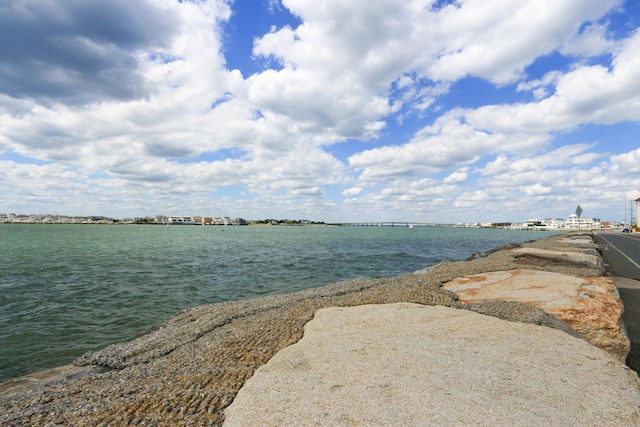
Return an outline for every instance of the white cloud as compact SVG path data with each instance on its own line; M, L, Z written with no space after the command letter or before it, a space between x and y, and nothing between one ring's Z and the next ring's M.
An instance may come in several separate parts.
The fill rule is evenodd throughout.
M305 22L297 28L286 27L272 31L255 42L254 55L277 59L284 68L278 71L270 70L253 76L251 98L255 103L306 124L309 129L317 132L331 130L345 137L364 137L363 123L384 117L391 112L388 101L379 96L400 76L398 88L411 92L411 86L420 83L425 77L435 81L454 81L467 75L476 75L500 84L511 83L536 58L561 46L576 33L581 23L589 19L597 19L618 1L558 1L498 2L490 7L483 1L469 0L434 11L430 9L431 2L417 0L400 3L387 0L374 2L333 0L321 2L290 0L282 3ZM415 109L426 110L435 100L427 92L416 98ZM418 79L410 78L406 73L417 73Z
M545 183L550 184L571 174L578 167L591 164L596 160L604 156L603 154L591 153L587 152L594 145L576 144L563 147L533 156L527 157L518 156L510 157L504 154L499 154L496 159L487 163L480 171L483 176L503 177L505 181L515 185L538 183ZM526 182L518 182L526 176Z
M542 78L530 81L526 81L519 83L517 87L517 91L533 91L536 99L539 100L548 96L547 88L550 86L555 86L562 75L559 71L554 70L545 74Z
M548 77L548 81L557 81L556 89L554 94L538 102L507 105L492 105L465 112L464 116L469 123L476 127L497 132L536 131L553 131L570 129L585 123L609 124L627 120L640 121L640 87L637 83L640 79L640 59L636 53L640 48L640 32L638 31L622 43L620 49L614 56L610 70L601 65L581 66L559 77L555 74Z
M15 187L5 205L22 193L25 207L66 203L66 209L113 209L113 200L120 200L122 213L148 205L151 210L224 206L267 215L270 209L280 212L307 212L348 217L440 215L448 219L450 210L482 203L487 216L533 206L536 200L556 200L563 204L575 191L592 195L585 183L596 185L609 197L615 197L614 183L637 182L638 152L608 147L607 142L592 138L590 144L562 143L560 136L584 125L640 121L640 33L614 40L606 13L621 2L612 0L457 1L436 9L432 0L338 1L270 0L265 9L270 15L289 10L302 22L298 27L276 27L254 39L253 56L263 71L228 70L223 26L230 18L234 4L225 0L201 2L141 1L133 7L123 1L91 3L52 1L43 3L14 1L0 13L1 32L25 47L24 27L36 32L38 42L35 50L0 49L0 82L13 83L0 92L0 155L19 155L28 165L0 160L0 171ZM46 56L42 66L23 65L39 55L62 30L36 25L19 26L30 7L40 18L51 12L50 23L64 23L79 10L109 12L105 19L112 27L90 29L80 20L69 19L62 35L73 51L58 48L59 57ZM478 97L479 108L457 108L465 103L450 92L464 76L476 76L514 96L491 104ZM547 68L529 80L527 67L549 54L564 55L567 62L562 69ZM88 55L88 63L78 63L80 51ZM535 101L525 102L526 92L532 92ZM131 23L157 23L131 27Z
M86 2L71 0L62 3L54 1L21 1L9 0L0 11L0 86L6 94L18 99L33 99L43 103L54 104L60 102L73 105L80 105L107 100L124 101L139 99L153 92L154 88L145 81L138 53L146 51L161 51L166 48L179 29L166 5L167 1L153 3L143 0L132 3L122 0Z
M0 174L3 183L4 189L0 197L0 204L16 213L39 213L46 208L50 213L75 210L77 198L84 201L87 211L95 206L96 212L106 211L110 208L108 203L100 203L100 199L108 194L90 177L72 169L58 164L46 164L42 165L28 164L22 164L10 161L0 161ZM73 194L75 198L69 198L69 194Z
M617 173L624 177L633 178L637 181L640 180L640 157L640 147L639 149L618 155L611 156L611 160L612 164Z
M529 185L523 188L525 195L530 196L534 196L548 194L552 192L552 188L548 186L545 186L540 183L536 183L532 185Z
M352 187L348 189L347 189L342 192L342 195L346 197L351 197L360 195L362 192L362 188L360 187Z
M576 34L574 37L567 41L561 50L564 54L582 57L590 57L605 54L613 52L615 48L615 43L611 40L607 38L607 27L602 24L595 24L591 23L580 34Z
M361 152L350 157L349 164L357 170L362 170L361 180L377 180L397 176L418 176L443 171L458 165L468 164L478 161L482 156L500 151L513 152L527 152L541 148L549 140L546 135L526 134L491 134L462 123L455 112L438 118L435 125L427 127L418 132L411 141L401 146L387 146Z
M468 175L468 173L463 171L456 171L449 175L443 179L443 183L448 184L458 184L463 182L467 179Z
M310 187L292 190L292 194L296 195L294 196L315 197L313 198L320 197L326 195L326 193L324 189L320 187L316 186L312 186L314 187Z
M625 179L617 176L616 163L619 159L615 156L609 161L593 166L586 165L581 160L573 161L575 155L579 157L592 154L585 151L593 148L592 145L579 144L574 146L567 146L529 158L508 157L501 155L481 169L483 177L477 184L486 190L500 191L530 211L543 211L539 204L542 203L547 216L566 216L573 204L590 205L592 209L606 209L619 203L621 199L620 187L625 185ZM626 185L635 185L640 184L639 178ZM603 155L593 155L592 160L599 160Z
M483 0L467 0L447 7L441 10L438 17L438 36L448 41L440 52L437 60L431 68L430 75L436 80L455 80L470 74L485 78L497 84L507 84L515 82L522 74L525 67L536 58L554 50L575 34L582 22L598 18L619 1L564 1L548 0L532 2L520 2L500 1L489 5Z

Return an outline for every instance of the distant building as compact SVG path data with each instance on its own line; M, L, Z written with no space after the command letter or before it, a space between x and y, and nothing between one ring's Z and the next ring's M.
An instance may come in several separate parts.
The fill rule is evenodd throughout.
M30 214L28 220L29 223L42 222L44 216L40 214Z
M600 228L601 224L600 223L600 219L594 218L578 218L578 215L573 214L568 217L565 221L565 228L576 229L589 229Z
M167 220L167 224L170 225L194 225L195 223L194 219L192 216L180 215L175 215L173 216L169 216Z
M529 219L523 224L525 228L538 228L545 227L545 224L541 223L543 222L537 219Z
M215 220L214 224L217 225L228 225L232 224L232 221L230 217L216 217Z
M547 228L552 229L557 229L564 228L565 222L563 218L546 218L545 220L545 224Z

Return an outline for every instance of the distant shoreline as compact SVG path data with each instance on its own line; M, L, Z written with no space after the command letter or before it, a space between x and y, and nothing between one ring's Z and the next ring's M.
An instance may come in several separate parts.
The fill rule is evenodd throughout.
M521 228L500 226L475 226L452 224L416 225L416 223L398 221L392 223L396 225L370 225L379 223L374 222L370 223L325 223L303 224L259 224L255 223L239 224L181 224L178 226L215 227L346 227L369 228L443 228L470 229L494 229L520 231L528 231L535 232L539 231L564 233L567 232L589 232L601 230L617 231L617 228L592 228L588 229L568 228L558 228L536 227ZM176 226L176 224L160 223L141 223L119 222L0 222L0 225L69 225L89 226L96 225L121 226ZM382 224L391 224L391 222L383 222ZM358 224L371 224L369 225L356 225ZM413 223L413 227L409 226Z

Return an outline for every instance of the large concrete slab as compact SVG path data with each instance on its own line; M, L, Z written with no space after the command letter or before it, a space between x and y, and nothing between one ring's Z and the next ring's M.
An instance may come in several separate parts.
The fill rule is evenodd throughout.
M299 342L280 351L247 381L225 413L225 426L337 426L394 426L419 425L450 426L473 425L512 426L640 425L640 384L636 374L605 352L580 339L548 327L512 322L459 309L404 303L321 309L305 327L304 337Z

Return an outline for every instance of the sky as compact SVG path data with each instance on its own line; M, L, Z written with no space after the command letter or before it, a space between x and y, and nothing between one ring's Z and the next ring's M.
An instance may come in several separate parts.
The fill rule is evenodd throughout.
M117 218L178 214L323 221L502 222L569 217L580 204L584 216L622 222L640 188L640 0L313 0L2 0L0 12L0 213L54 213L70 215L104 215Z

